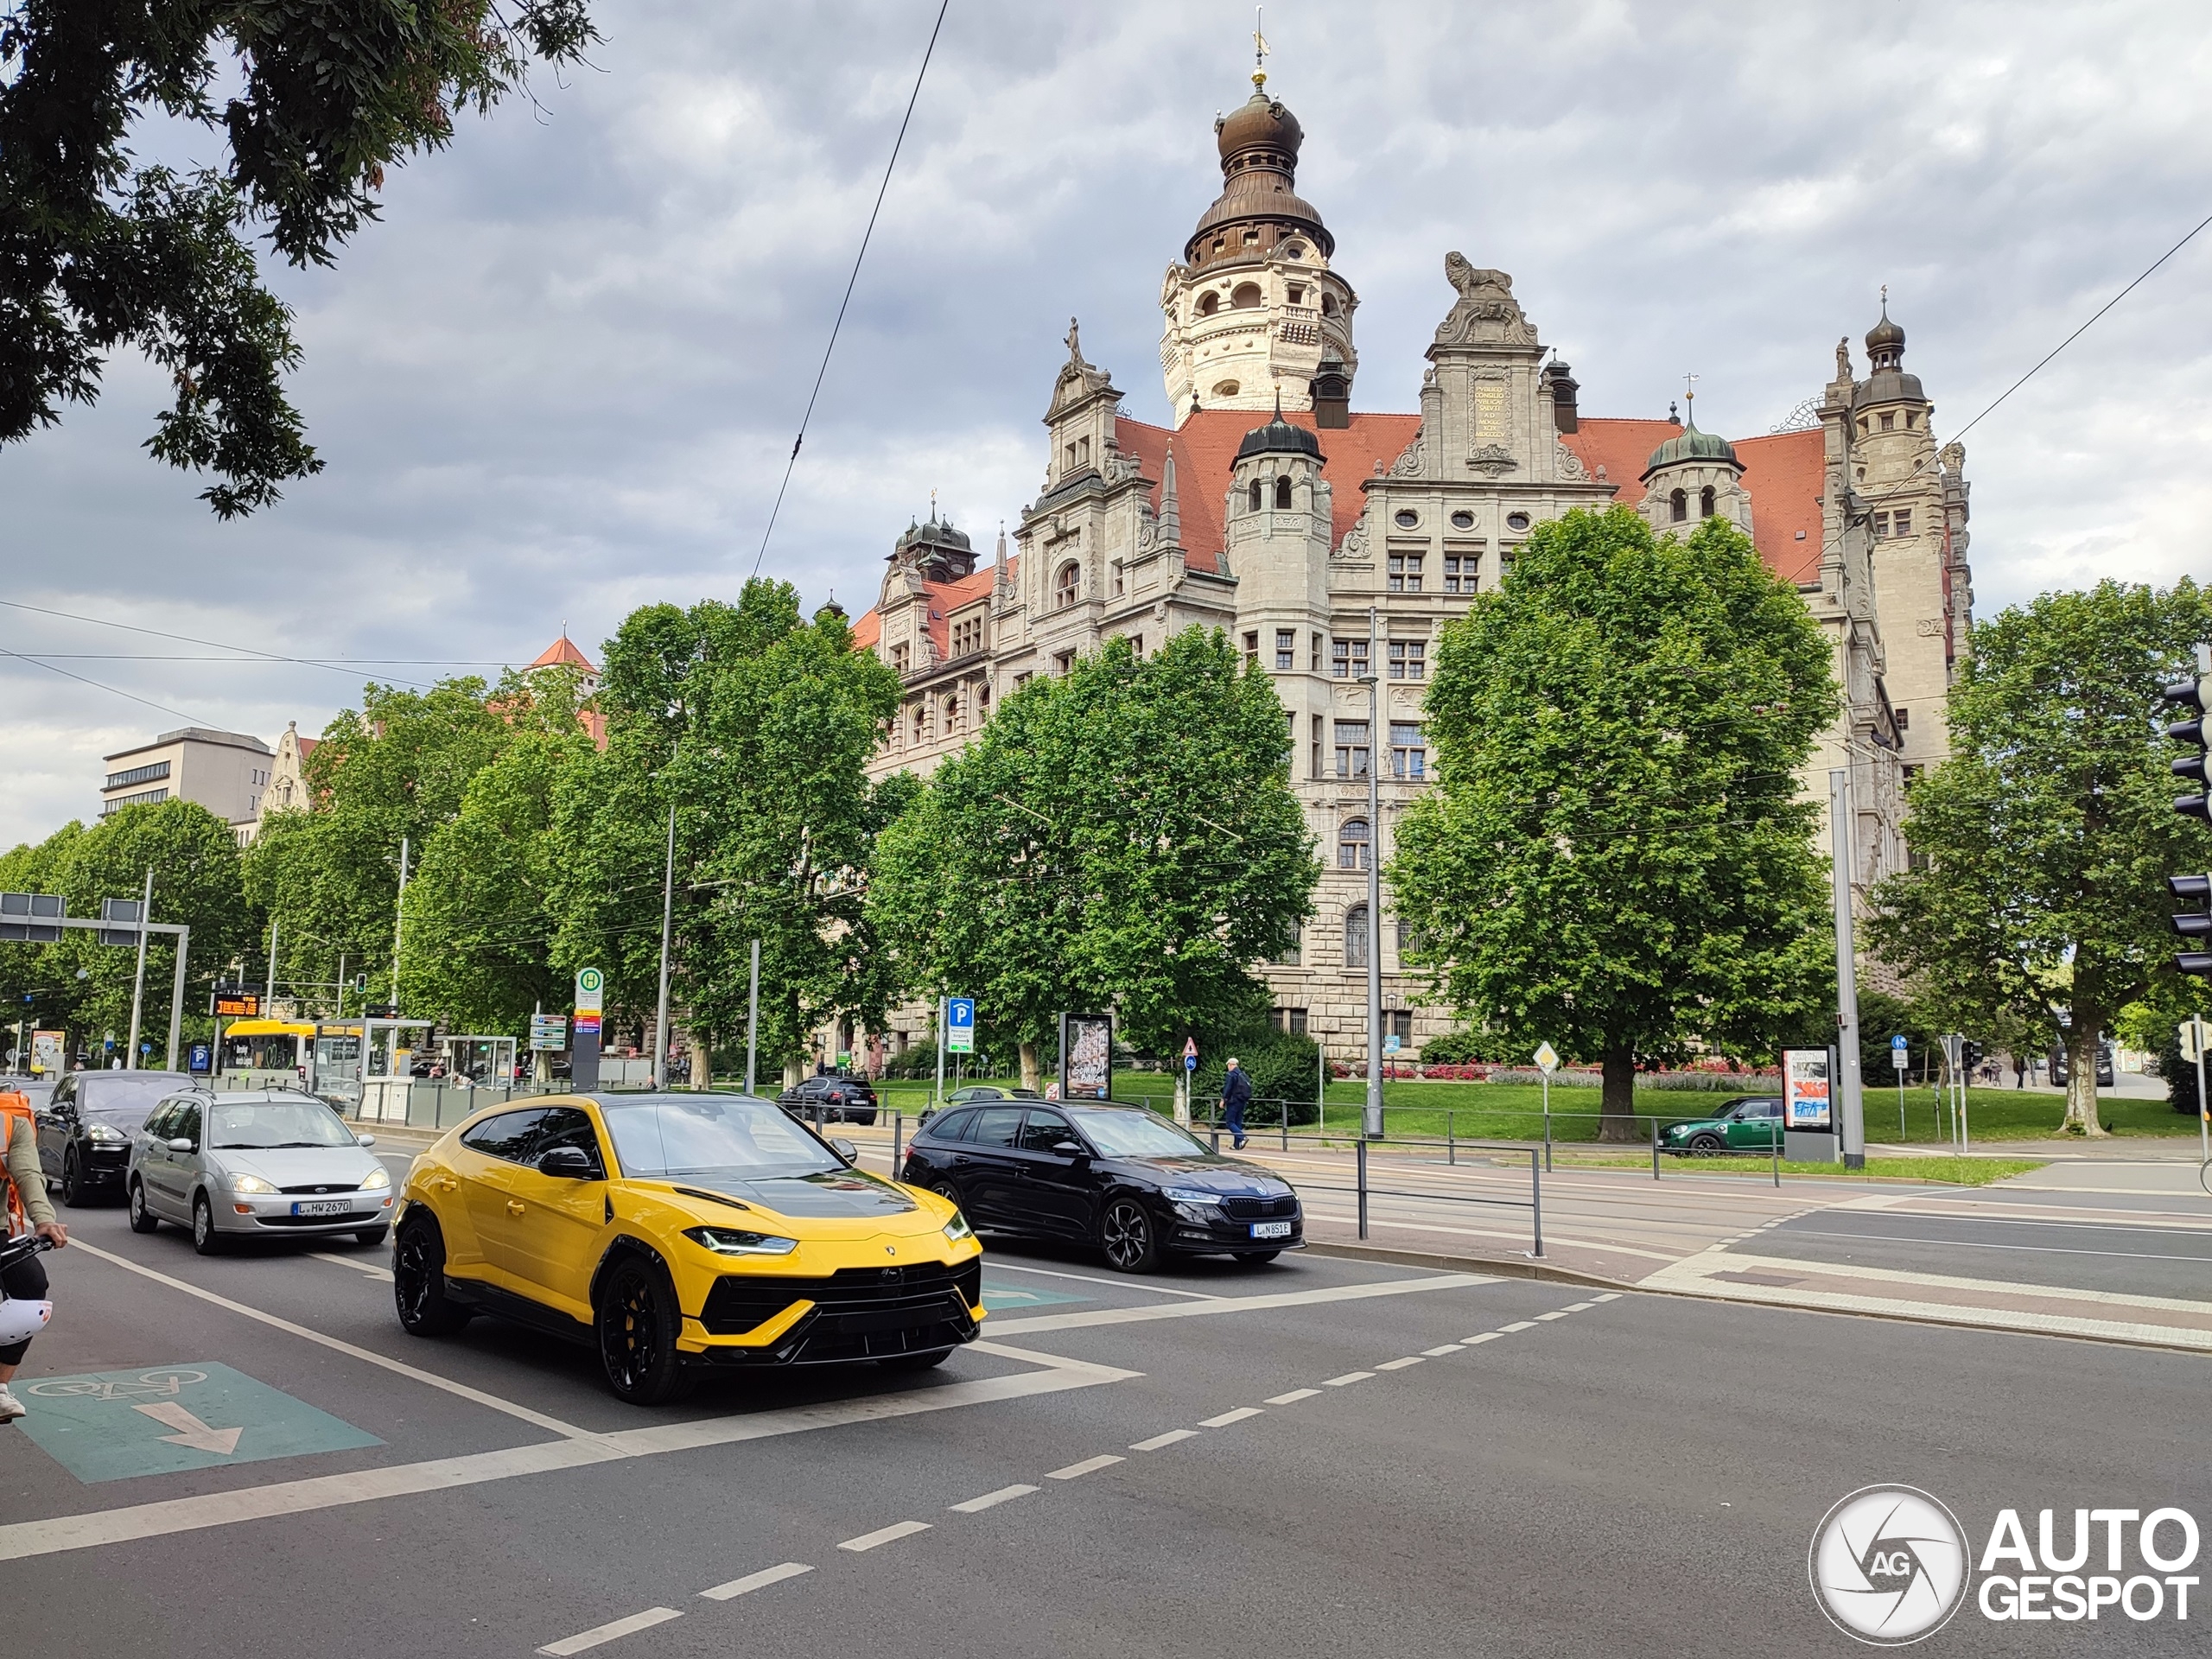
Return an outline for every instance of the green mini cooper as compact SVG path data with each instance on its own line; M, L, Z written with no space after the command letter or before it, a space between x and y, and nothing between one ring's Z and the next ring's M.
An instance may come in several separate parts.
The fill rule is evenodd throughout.
M1696 1155L1712 1155L1728 1151L1771 1152L1783 1128L1783 1101L1778 1097L1754 1097L1733 1101L1709 1116L1673 1123L1662 1129L1661 1146L1670 1152Z

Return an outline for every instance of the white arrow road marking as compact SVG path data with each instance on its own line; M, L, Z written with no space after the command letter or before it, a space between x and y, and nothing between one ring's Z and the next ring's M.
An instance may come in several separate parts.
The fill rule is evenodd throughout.
M174 1400L134 1405L134 1409L181 1432L159 1437L163 1441L226 1456L233 1454L243 1431L242 1427L218 1429L209 1427Z

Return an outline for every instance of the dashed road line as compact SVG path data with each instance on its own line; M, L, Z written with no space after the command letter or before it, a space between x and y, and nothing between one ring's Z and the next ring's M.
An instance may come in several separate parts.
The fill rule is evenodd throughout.
M1554 1321L1567 1316L1568 1309L1559 1309L1541 1313L1536 1316L1537 1320L1544 1322Z
M1522 1320L1508 1324L1499 1328L1502 1332L1510 1333L1534 1328L1535 1320Z
M1119 1454L1101 1454L1049 1472L1046 1478L1058 1480L1072 1480L1126 1460Z
M1441 1357L1456 1351L1459 1345L1455 1342L1443 1344L1424 1351L1425 1357Z
M1620 1299L1623 1294L1618 1292L1606 1292L1589 1299L1593 1305L1607 1303Z
M931 1529L931 1523L906 1521L894 1523L839 1543L836 1548L853 1553L866 1553L886 1544Z
M794 1562L786 1562L719 1585L699 1592L702 1597L719 1600L727 1600L813 1571L810 1566Z
M664 1607L656 1607L539 1647L536 1652L562 1659L683 1616L680 1611Z
M1309 1388L1301 1388L1268 1399L1266 1403L1272 1406L1284 1406L1317 1396L1319 1393L1319 1389Z
M348 1268L384 1282L392 1282L394 1275L390 1268L378 1266L372 1262L328 1252L312 1251L305 1253L313 1259Z
M1465 1347L1471 1347L1498 1339L1502 1334L1500 1332L1493 1331L1478 1334L1464 1339L1459 1345Z
M1401 1370L1424 1362L1424 1356L1406 1357L1379 1363L1376 1368L1377 1371L1383 1372Z
M1150 1452L1196 1436L1197 1431L1186 1429L1174 1429L1134 1444L1130 1447L1131 1451Z
M1233 1409L1208 1419L1201 1420L1201 1427L1206 1428L1218 1428L1264 1414L1259 1408L1244 1407Z
M1014 1499L1037 1492L1040 1489L1032 1484L1014 1484L949 1506L950 1511L966 1514L978 1513Z
M1376 1374L1372 1371L1360 1370L1349 1373L1324 1381L1324 1387L1338 1388L1371 1378Z

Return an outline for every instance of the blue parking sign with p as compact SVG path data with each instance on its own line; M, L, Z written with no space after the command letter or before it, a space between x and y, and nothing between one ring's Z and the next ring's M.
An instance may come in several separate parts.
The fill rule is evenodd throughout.
M972 997L947 997L946 1001L946 1020L947 1051L952 1052L973 1052L976 1017L976 1002Z

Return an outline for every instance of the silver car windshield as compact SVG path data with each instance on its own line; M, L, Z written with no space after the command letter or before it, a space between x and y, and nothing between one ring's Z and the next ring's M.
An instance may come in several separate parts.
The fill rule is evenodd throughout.
M740 1096L601 1099L604 1117L624 1174L631 1178L752 1180L843 1170L845 1166L774 1103Z
M207 1145L212 1149L262 1149L350 1147L359 1145L353 1134L328 1107L310 1100L232 1103L217 1100L207 1105Z
M1209 1148L1172 1123L1141 1110L1105 1109L1070 1105L1063 1108L1105 1155L1139 1158L1209 1155Z

